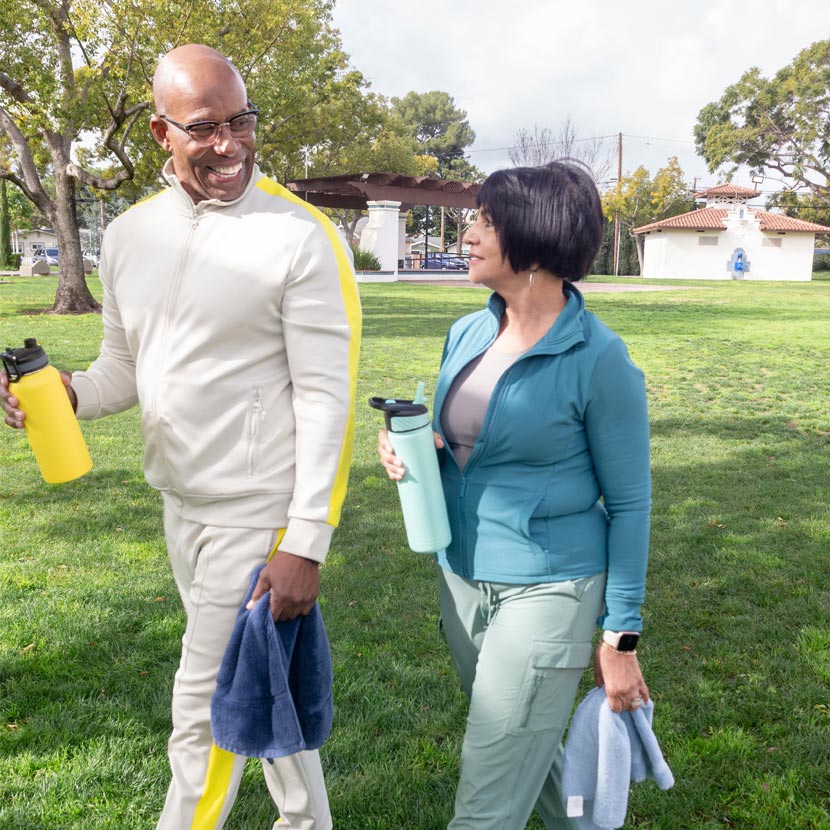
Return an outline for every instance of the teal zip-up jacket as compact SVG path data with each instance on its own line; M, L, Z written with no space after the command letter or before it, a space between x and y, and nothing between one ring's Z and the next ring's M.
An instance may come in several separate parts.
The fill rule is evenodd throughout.
M582 295L572 284L565 282L567 302L552 328L502 375L493 391L479 435L463 473L448 448L439 453L452 536L451 546L438 554L439 565L467 579L514 584L526 584L577 579L607 570L606 609L598 623L610 630L641 631L648 549L651 500L648 417L643 373L632 363L623 340L585 309ZM448 333L434 399L434 427L441 435L441 411L452 382L464 366L487 349L496 339L505 301L497 294L492 294L487 308L457 320Z

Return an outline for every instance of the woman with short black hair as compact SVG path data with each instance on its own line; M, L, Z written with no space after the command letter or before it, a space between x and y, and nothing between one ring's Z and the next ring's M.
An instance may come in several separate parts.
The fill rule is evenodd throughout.
M486 180L477 195L477 208L486 214L496 230L504 256L517 274L523 271L542 269L572 282L578 281L588 273L602 239L604 223L601 205L593 181L586 172L577 167L558 161L541 167L521 167L493 172Z
M535 806L549 830L572 828L561 799L561 743L583 670L590 663L597 620L604 631L595 655L595 673L614 711L636 708L649 700L634 648L641 629L650 517L649 433L643 373L630 361L624 342L587 310L575 283L588 273L602 238L603 222L599 196L590 174L573 164L558 162L541 167L507 169L490 175L479 192L477 219L464 236L470 250L469 280L492 289L487 308L455 321L447 337L434 399L434 424L453 542L437 555L442 626L470 704L452 830L520 830ZM405 470L381 431L379 453L390 478L400 480Z

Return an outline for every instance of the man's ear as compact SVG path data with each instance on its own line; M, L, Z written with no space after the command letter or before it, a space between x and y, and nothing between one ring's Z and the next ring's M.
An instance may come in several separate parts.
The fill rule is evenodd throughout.
M163 119L156 115L152 115L150 121L150 128L153 136L156 141L165 151L170 152L172 150L168 136L169 130L169 126Z

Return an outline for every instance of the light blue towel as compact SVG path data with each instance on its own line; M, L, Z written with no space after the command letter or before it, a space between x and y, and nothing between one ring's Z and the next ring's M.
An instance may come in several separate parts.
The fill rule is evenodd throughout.
M674 778L663 756L651 727L654 708L653 700L631 712L614 713L608 704L604 688L594 688L577 707L565 743L562 789L568 813L580 830L615 830L625 823L630 783L652 778L663 791L673 786Z

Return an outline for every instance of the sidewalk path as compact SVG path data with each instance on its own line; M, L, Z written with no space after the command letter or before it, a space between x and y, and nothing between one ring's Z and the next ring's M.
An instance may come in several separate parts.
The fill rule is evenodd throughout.
M686 290L699 290L701 286L668 285L621 283L601 283L580 281L576 284L581 293L613 293ZM466 287L484 288L485 286L474 284L465 279L451 280L431 280L427 279L419 280L408 279L399 281L412 284L457 287Z

